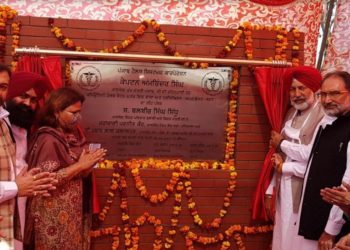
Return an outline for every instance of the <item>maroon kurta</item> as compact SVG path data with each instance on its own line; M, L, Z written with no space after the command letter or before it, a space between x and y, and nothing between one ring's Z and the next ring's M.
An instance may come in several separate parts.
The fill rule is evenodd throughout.
M43 171L56 172L58 181L57 190L53 191L51 197L47 198L40 196L30 199L28 203L24 243L29 249L46 250L53 250L58 249L73 250L87 249L89 244L88 236L88 232L84 218L87 218L83 211L83 184L82 177L67 178L65 172L67 167L77 162L79 156L82 150L83 142L78 140L72 135L67 135L55 129L47 127L42 127L36 133L29 147L27 161L29 166L34 167L38 167Z

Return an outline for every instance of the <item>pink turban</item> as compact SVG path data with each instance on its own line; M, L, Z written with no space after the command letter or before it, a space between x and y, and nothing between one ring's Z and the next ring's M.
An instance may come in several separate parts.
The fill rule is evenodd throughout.
M16 72L11 75L7 96L8 101L9 100L13 98L21 95L29 90L33 88L35 92L39 99L43 97L45 93L46 92L52 90L51 84L48 78L35 73L29 72Z
M288 68L284 74L283 79L285 83L290 85L292 83L293 79L296 79L314 92L315 92L320 89L321 85L322 77L319 71L316 69L312 67L306 66L297 66L299 67Z

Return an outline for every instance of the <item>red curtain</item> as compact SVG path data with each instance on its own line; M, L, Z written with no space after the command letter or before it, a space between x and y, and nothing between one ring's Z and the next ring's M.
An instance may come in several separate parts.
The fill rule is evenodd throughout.
M42 68L45 74L49 79L53 87L53 89L57 89L62 87L63 86L62 81L62 77L61 66L60 57L55 56L51 56L51 57L42 58L41 60Z
M283 83L283 74L286 69L284 68L274 68L263 67L259 68L256 68L254 74L263 103L267 113L270 124L273 130L277 131L281 131L282 122L286 113L289 101L289 85ZM265 157L258 183L253 199L252 214L252 219L261 219L268 220L264 206L264 196L267 189L272 178L273 170L271 163L271 157L275 150L271 148Z
M62 75L60 57L54 56L50 57L42 58L38 56L31 55L29 56L23 56L19 58L17 70L15 71L24 71L31 72L43 75L47 77L49 79L53 89L55 89L59 88L63 86L62 81Z
M249 0L252 2L264 5L268 5L277 6L288 4L293 2L297 0Z

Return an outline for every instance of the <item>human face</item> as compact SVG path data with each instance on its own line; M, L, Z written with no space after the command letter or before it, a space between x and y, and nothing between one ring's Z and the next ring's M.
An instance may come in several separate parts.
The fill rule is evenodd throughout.
M315 97L313 91L297 80L293 79L290 89L290 97L291 105L296 109L302 111L306 110L311 107L314 102L315 102Z
M334 116L338 117L339 116L347 114L350 110L350 92L346 88L344 81L338 77L334 76L325 80L322 85L321 90L321 102L327 115Z
M81 118L81 110L82 104L81 102L77 102L69 106L63 110L58 112L57 115L60 127L65 130L69 130L75 127L80 120Z
M30 89L21 95L13 98L13 99L16 104L23 104L29 107L34 111L37 109L38 103L38 98L34 90L35 89Z
M1 107L4 103L6 99L10 77L7 71L4 71L0 72L0 105Z

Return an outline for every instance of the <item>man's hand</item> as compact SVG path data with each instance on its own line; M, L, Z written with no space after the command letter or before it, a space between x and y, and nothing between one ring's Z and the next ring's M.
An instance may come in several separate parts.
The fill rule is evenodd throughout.
M349 234L345 236L340 239L336 244L336 245L335 249L344 250L350 250L350 234Z
M272 195L265 195L264 199L265 209L267 216L271 221L274 221L274 215L272 209Z
M280 144L283 139L284 139L282 135L279 133L273 130L271 131L270 146L271 147L277 148Z
M350 185L347 185L349 184L343 182L342 186L330 188L327 188L321 189L320 194L321 195L323 200L327 202L338 206L347 214L349 214L350 210Z
M325 232L323 232L318 242L318 250L331 250L334 244L335 238L336 237Z
M56 189L55 185L57 184L56 175L55 173L45 172L40 172L40 168L34 168L29 171L24 170L17 176L15 181L17 185L18 189L18 196L26 196L28 197L33 196L42 195L46 197L50 196L49 192Z
M274 153L271 158L271 162L272 162L274 168L275 168L278 173L282 173L283 160L282 156L278 153Z

